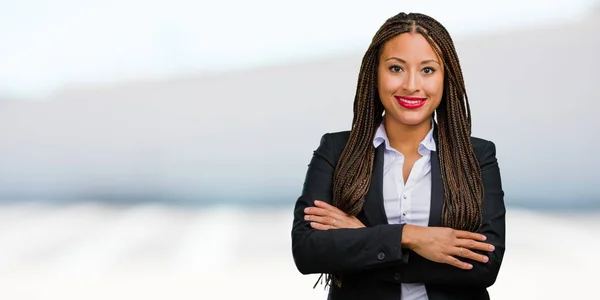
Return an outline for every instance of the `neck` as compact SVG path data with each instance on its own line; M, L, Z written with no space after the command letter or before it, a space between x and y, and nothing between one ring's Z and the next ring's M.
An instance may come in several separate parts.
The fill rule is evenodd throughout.
M416 125L407 125L399 122L389 117L384 117L384 124L386 133L392 147L401 153L406 156L413 154L418 154L418 148L420 144L431 129L432 127L432 123L430 117L426 121Z

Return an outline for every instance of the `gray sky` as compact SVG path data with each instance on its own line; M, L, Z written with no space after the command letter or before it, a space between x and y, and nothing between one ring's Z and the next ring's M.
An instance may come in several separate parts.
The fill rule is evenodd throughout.
M96 0L5 0L0 2L0 95L41 97L59 87L146 78L161 78L176 74L243 69L329 55L333 53L362 51L374 32L386 18L400 11L428 13L442 21L455 36L577 18L590 7L594 0L533 0L529 1L511 0L493 2L483 1L396 1L388 0L370 1L368 6L364 1L324 1L320 0L292 1L261 0L255 1L214 1Z

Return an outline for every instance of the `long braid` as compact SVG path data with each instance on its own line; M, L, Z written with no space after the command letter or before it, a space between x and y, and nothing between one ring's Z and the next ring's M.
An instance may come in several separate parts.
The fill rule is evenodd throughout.
M375 151L372 145L372 139L379 124L382 120L382 116L384 109L377 92L377 73L379 52L383 43L393 36L409 30L406 22L402 28L382 28L375 36L363 59L359 75L354 104L354 116L348 142L342 152L334 174L333 195L333 204L345 212L355 216L361 211L365 200L364 196L369 189L373 167Z
M428 30L428 35L424 35L432 47L443 60L447 70L444 85L445 93L444 102L438 107L439 137L439 150L440 166L444 185L445 197L442 218L443 225L452 228L473 231L477 231L481 225L482 219L483 186L480 167L471 145L471 115L464 80L457 53L449 34L443 26L429 17L422 15L415 15L419 23Z
M426 15L401 13L387 20L375 35L363 58L358 80L354 104L354 116L348 142L342 152L335 171L333 181L333 204L347 213L355 216L361 211L370 185L375 153L372 140L376 130L382 120L383 108L377 92L377 77L378 59L384 43L396 35L407 32L415 32L423 35L442 60L445 67L444 86L444 95L436 112L438 123L438 146L440 166L444 188L444 201L442 217L442 224L447 227L464 230L477 231L482 224L481 210L483 198L483 187L479 165L471 146L471 113L463 77L455 47L449 34L441 24Z

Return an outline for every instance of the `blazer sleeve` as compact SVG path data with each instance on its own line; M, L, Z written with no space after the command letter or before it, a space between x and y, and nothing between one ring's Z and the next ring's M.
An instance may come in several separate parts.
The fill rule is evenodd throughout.
M459 258L473 265L472 270L463 270L450 265L430 261L411 251L409 255L408 262L402 269L402 282L409 283L472 285L486 287L493 285L499 272L505 250L505 214L504 193L502 188L500 172L496 156L496 149L493 142L488 141L481 155L480 162L482 173L484 189L483 212L483 219L481 231L487 238L486 242L495 246L495 250L491 252L475 251L481 254L488 254L489 260L486 264L463 258Z
M365 270L390 265L397 265L402 258L401 238L404 225L382 225L357 229L316 230L311 227L308 221L304 220L304 208L314 205L314 200L321 200L332 204L332 194L333 176L337 160L334 147L336 143L332 143L332 134L325 134L321 139L319 147L314 151L306 175L301 195L295 203L293 224L291 232L293 258L297 268L302 274L323 273L341 273Z

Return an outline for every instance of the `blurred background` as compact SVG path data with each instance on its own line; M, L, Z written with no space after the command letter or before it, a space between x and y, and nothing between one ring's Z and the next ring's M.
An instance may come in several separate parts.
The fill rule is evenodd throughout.
M258 299L325 299L326 291L313 285L319 275L300 275L291 257L292 208L301 190L308 163L323 133L350 129L356 82L362 56L379 25L398 12L421 12L440 20L452 34L462 63L473 116L473 135L495 141L507 203L507 251L497 283L489 289L493 299L591 299L600 259L588 250L600 247L600 162L597 158L599 135L600 3L592 0L474 1L308 1L59 0L0 0L0 269L0 299Z

